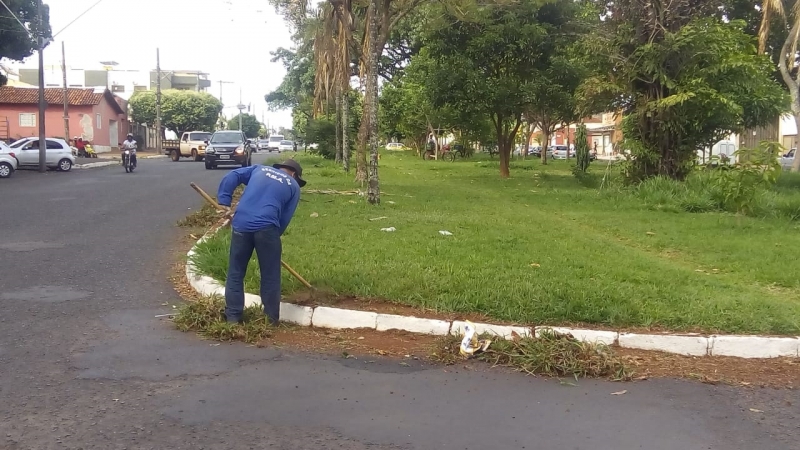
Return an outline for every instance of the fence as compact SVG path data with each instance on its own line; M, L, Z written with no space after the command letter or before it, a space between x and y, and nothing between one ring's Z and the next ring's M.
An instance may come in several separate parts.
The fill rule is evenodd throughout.
M143 148L150 149L155 149L157 142L157 130L153 127L143 125L134 123L130 123L129 130L133 135L144 139Z

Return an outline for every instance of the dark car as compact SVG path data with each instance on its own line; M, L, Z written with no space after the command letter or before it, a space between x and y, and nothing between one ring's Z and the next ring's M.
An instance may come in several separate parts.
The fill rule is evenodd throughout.
M236 130L215 131L210 140L205 152L205 167L210 170L215 168L219 165L229 165L233 164L245 167L250 166L252 162L252 142L247 138L243 132Z

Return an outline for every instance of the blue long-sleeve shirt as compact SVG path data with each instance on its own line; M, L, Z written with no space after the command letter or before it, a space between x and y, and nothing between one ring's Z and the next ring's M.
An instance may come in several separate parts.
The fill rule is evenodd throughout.
M231 206L233 191L243 183L246 187L236 209L232 222L233 230L240 232L252 232L259 231L269 226L274 226L280 229L281 235L285 232L298 205L300 197L300 188L297 182L291 176L280 170L269 166L255 165L234 170L229 173L221 180L217 195L218 203L224 206Z

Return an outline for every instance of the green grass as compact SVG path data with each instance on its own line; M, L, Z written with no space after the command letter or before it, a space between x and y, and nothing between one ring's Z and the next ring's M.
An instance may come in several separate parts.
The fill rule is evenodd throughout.
M692 213L680 208L661 208L634 189L623 189L613 185L598 191L605 168L603 162L594 162L589 175L578 181L571 174L567 162L552 162L544 167L537 161L512 161L510 180L499 179L497 162L481 156L452 163L422 160L394 152L381 158L382 204L376 207L355 196L306 194L284 238L283 259L316 287L446 312L482 312L495 319L526 324L592 323L608 327L660 327L682 330L783 334L800 334L800 224L779 214L771 218L755 218L719 212ZM352 175L344 175L330 162L300 155L309 189L353 190ZM223 232L200 247L195 262L200 270L220 280L225 279L229 233ZM770 195L792 205L800 190L799 178L786 176ZM246 279L247 292L258 291L258 270L254 259ZM283 274L283 289L286 294L303 289L287 272ZM396 233L381 232L382 227L397 227ZM439 230L451 231L454 236L441 236Z

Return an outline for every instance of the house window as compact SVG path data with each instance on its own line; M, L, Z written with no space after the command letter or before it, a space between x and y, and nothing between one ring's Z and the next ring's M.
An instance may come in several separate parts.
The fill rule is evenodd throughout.
M138 92L145 91L147 90L147 86L141 85L138 85L134 86L134 92Z
M123 93L125 92L125 86L123 85L113 85L112 88L112 92L116 92Z
M19 127L36 127L36 113L19 113Z
M102 129L102 118L100 114L96 114L96 128L98 129Z

